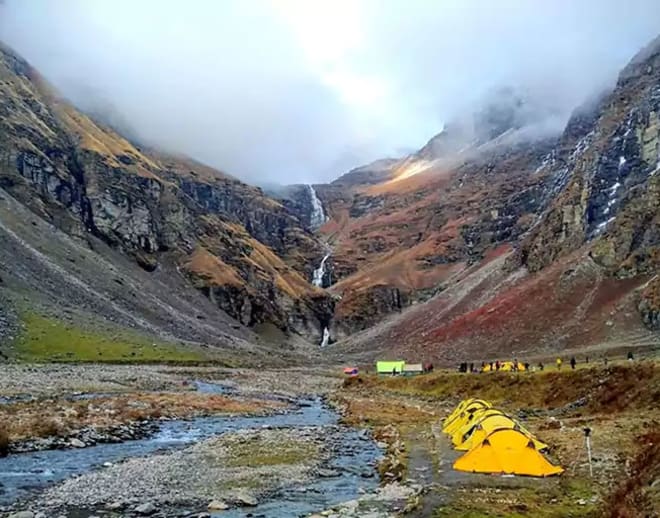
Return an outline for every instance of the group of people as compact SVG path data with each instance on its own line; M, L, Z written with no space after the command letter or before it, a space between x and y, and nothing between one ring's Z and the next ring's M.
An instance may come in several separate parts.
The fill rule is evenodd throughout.
M570 365L572 370L576 369L577 361L576 359L573 355L570 359ZM557 370L561 370L562 365L564 361L560 358L562 357L557 357L555 364L556 363ZM589 358L587 355L585 358L585 363L589 364ZM605 364L607 364L607 358L605 358Z
M573 355L570 359L570 365L573 370L576 368L577 362L576 358ZM561 367L563 362L561 357L557 357L556 362L557 370L561 370ZM632 351L629 351L626 356L628 361L634 361L634 356ZM607 356L603 356L603 361L604 365L608 365L609 360ZM589 356L585 356L585 363L589 365Z
M463 362L459 364L458 371L462 373L490 372L503 370L510 371L524 371L535 370L544 371L545 365L540 361L537 366L530 366L530 363L526 362L524 364L515 359L510 362L501 362L498 360L494 362L481 362L481 368L477 368L473 362ZM575 370L578 363L575 356L571 356L569 363L572 370ZM558 356L555 362L557 370L561 370L564 361ZM627 357L628 361L633 361L634 357L632 352L628 352ZM608 365L608 358L603 356L604 365ZM585 356L584 363L589 364L589 356Z
M530 363L522 363L515 359L513 361L505 362L501 362L498 360L494 362L481 362L481 366L477 367L474 362L463 362L459 364L458 372L465 373L490 372L491 371L521 371L530 370Z

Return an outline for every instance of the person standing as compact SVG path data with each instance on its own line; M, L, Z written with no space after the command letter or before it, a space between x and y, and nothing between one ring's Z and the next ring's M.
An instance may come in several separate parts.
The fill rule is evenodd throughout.
M561 370L562 360L560 357L557 357L556 362L557 370Z
M570 362L570 363L572 370L575 370L576 366L576 361L575 357L571 357Z

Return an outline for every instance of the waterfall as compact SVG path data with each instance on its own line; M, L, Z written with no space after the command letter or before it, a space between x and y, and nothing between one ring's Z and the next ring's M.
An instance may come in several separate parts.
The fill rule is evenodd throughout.
M324 224L326 220L326 216L322 204L315 191L312 185L307 185L310 197L312 210L310 216L310 227L315 231ZM312 283L315 287L323 288L323 281L326 270L325 267L327 261L331 254L330 248L326 244L326 252L318 268L314 269ZM323 328L322 339L320 345L321 349L329 345L330 333L327 326Z
M323 336L322 341L320 345L322 348L327 346L329 342L330 337L330 333L328 328L324 326L323 332Z
M313 277L312 282L313 285L319 287L323 287L323 278L325 274L325 264L327 260L330 256L330 253L327 253L323 258L320 264L319 268L315 269L313 273Z
M311 185L307 185L309 192L312 207L312 211L310 217L310 227L315 230L324 224L326 220L325 212L324 211L323 206L314 189Z

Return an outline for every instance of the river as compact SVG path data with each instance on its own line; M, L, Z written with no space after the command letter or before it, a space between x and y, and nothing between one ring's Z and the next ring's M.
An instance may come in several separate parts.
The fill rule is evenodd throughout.
M216 416L161 422L157 432L148 438L118 443L100 444L81 449L50 450L11 455L0 460L0 505L7 505L26 499L53 484L95 469L103 469L103 463L114 463L132 457L142 456L183 447L224 433L265 427L290 428L309 426L337 426L339 416L319 398L297 400L294 410L274 415L254 417L238 417ZM375 464L382 453L372 439L354 429L346 428L342 432L339 448L328 466L337 472L337 476L315 479L305 486L303 491L298 487L291 487L268 497L256 507L224 511L217 516L230 517L254 516L283 517L298 516L321 510L340 502L358 497L358 487L368 490L376 487ZM226 392L232 390L222 385L199 383L198 390L206 392Z

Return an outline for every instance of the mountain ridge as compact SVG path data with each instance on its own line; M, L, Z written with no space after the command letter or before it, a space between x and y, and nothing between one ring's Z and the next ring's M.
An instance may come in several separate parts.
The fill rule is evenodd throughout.
M504 88L496 97L507 101L479 107L461 123L449 124L418 151L402 158L388 158L355 168L328 184L298 185L264 191L189 158L139 146L60 99L29 65L6 47L0 47L0 194L7 208L0 210L0 242L23 258L23 264L12 264L11 254L3 257L0 297L7 301L0 317L0 335L15 337L25 332L22 315L38 312L70 323L89 317L171 339L253 352L261 358L273 346L282 360L308 354L326 360L371 357L381 351L452 362L461 358L597 347L634 337L644 347L659 346L660 282L659 221L660 50L652 43L623 69L614 90L576 109L559 136L545 130L555 113ZM91 253L115 278L109 281L96 266L78 264L73 256ZM135 303L141 282L155 307ZM77 301L61 289L68 281L82 290ZM53 275L59 288L39 292ZM107 303L109 310L90 300L90 292ZM135 319L125 312L136 306Z

